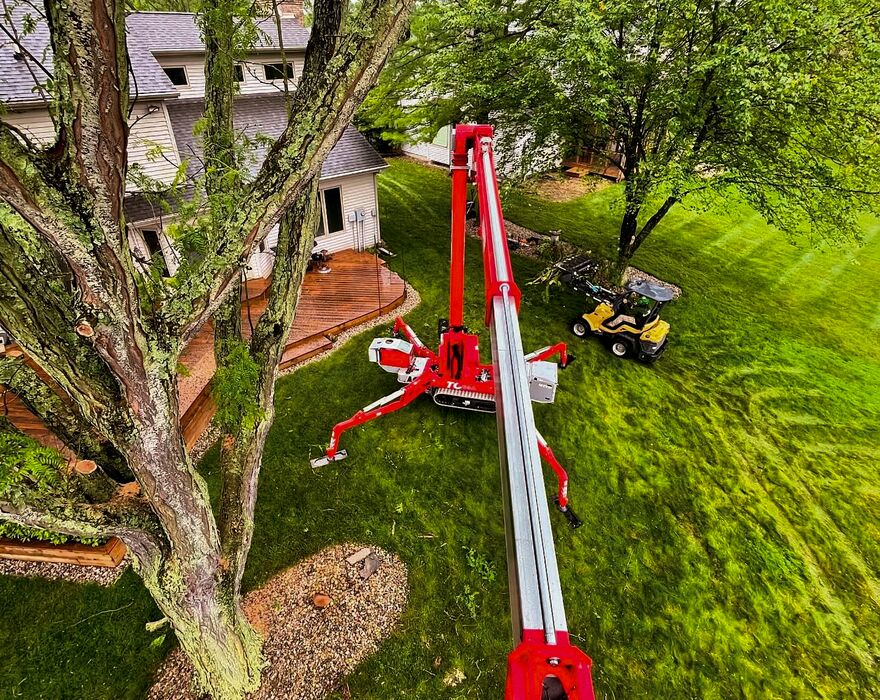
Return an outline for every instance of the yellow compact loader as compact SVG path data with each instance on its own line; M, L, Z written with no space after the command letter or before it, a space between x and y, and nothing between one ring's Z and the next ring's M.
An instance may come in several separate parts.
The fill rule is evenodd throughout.
M666 347L670 325L659 317L661 308L674 298L673 293L665 287L645 280L639 280L628 283L622 292L615 292L591 283L585 276L585 272L593 265L585 258L572 258L559 263L560 279L577 291L583 292L597 303L595 308L574 320L571 325L572 333L581 338L591 334L601 337L611 352L618 357L632 357L644 362L653 362L661 356Z

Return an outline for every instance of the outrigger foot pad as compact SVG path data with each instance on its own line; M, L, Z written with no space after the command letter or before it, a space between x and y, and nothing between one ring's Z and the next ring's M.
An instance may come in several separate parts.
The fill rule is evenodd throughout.
M344 450L340 450L335 453L333 457L329 457L326 455L310 460L310 464L313 469L319 468L327 465L332 462L336 462L341 461L347 458L347 452Z
M571 528L576 529L580 528L584 523L579 519L570 506L563 507L559 505L559 500L558 496L554 498L554 502L557 508L566 518Z

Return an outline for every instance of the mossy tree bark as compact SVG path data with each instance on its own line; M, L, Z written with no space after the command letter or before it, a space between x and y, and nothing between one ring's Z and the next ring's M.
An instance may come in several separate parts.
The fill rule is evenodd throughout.
M274 419L275 380L294 316L306 264L311 251L318 220L317 182L315 180L284 215L280 224L279 239L272 281L268 291L268 306L256 325L248 346L249 356L259 368L258 380L251 389L250 399L259 410L254 421L224 426L221 457L221 476L220 525L224 564L228 570L226 582L231 594L237 598L240 593L241 581L252 537L259 471L266 437Z
M120 536L128 545L147 588L169 620L195 668L198 685L217 699L238 700L259 684L259 642L239 607L240 582L251 538L260 457L273 414L274 382L316 224L316 183L324 159L353 115L402 33L412 0L364 0L343 23L344 2L318 0L304 75L290 103L295 116L276 143L255 179L239 174L230 138L233 64L240 30L251 21L241 3L207 3L200 19L206 41L208 75L217 77L206 93L206 156L211 167L203 183L212 212L204 250L185 256L172 285L142 272L134 263L123 214L127 158L129 96L124 3L114 0L47 0L46 11L53 53L52 113L57 139L50 148L39 149L14 127L0 123L0 322L13 333L30 359L56 385L61 404L45 394L28 398L36 412L68 437L81 431L94 441L94 459L107 469L118 458L141 486L138 497L115 495L105 502L71 501L66 493L0 493L0 519L82 537ZM260 417L246 430L230 431L231 443L225 453L220 525L213 516L205 484L191 463L181 432L176 370L182 348L229 297L227 308L237 308L237 283L253 249L279 220L282 231L268 309L258 323L247 350L260 375L251 397Z
M318 224L318 178L313 176L290 206L286 208L279 223L279 236L271 283L267 290L268 304L247 342L243 333L237 290L215 316L215 353L218 367L228 366L231 348L237 343L245 343L249 357L259 369L254 385L249 390L249 400L256 409L254 421L238 420L222 427L220 529L225 564L228 568L227 582L231 595L239 597L244 569L251 542L259 472L265 440L274 418L274 389L278 368L294 316L304 274ZM316 3L312 39L303 72L303 85L310 85L321 79L342 40L340 30L346 16L347 4L340 2ZM223 94L212 108L219 111L231 103ZM214 91L221 92L229 83L213 86Z

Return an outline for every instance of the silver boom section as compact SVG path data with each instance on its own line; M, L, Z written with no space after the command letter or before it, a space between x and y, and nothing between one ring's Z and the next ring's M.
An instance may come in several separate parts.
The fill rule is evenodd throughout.
M523 629L542 630L547 644L556 644L556 631L567 631L562 594L538 447L537 436L515 300L503 284L510 281L505 262L509 254L502 228L501 210L487 138L480 144L483 184L487 193L489 233L501 294L493 299L491 330L493 361L495 372L496 403L507 548L513 631L517 642L521 639Z

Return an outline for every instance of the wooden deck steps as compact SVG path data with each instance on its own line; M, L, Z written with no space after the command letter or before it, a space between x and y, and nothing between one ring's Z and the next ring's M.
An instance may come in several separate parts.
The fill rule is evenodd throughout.
M287 347L282 357L279 365L282 370L287 369L314 356L332 348L335 343L326 336L320 335L296 343Z
M210 385L209 382L181 417L181 426L185 444L190 451L210 424L216 411L216 405L210 393Z

